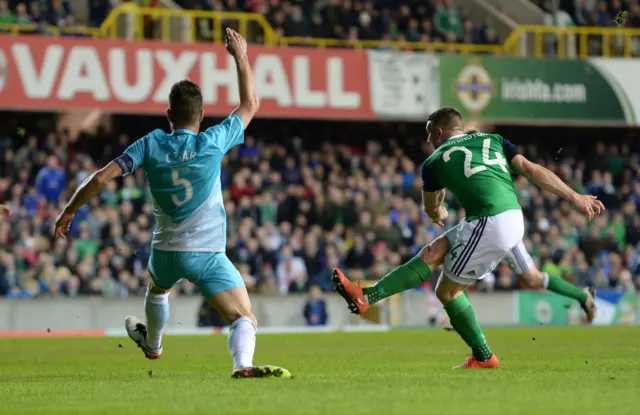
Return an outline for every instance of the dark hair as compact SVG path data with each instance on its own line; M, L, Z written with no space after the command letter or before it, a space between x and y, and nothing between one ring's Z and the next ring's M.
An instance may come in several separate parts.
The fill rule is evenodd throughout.
M203 99L200 87L195 83L186 79L175 83L172 87L169 96L169 108L171 111L171 121L175 126L182 127L190 126L199 123Z
M450 129L455 128L463 129L463 119L461 113L456 109L452 107L442 107L435 111L429 115L428 120L429 127L432 131L436 128Z

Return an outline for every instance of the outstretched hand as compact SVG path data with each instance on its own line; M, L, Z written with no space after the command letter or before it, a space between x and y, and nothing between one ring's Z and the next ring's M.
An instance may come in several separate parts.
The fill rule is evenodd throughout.
M237 32L230 28L226 28L225 38L226 48L229 54L236 58L238 58L246 55L247 51L247 43L243 36Z
M56 219L54 233L54 237L59 238L66 239L65 234L69 231L72 220L73 220L74 214L62 212Z
M588 195L579 195L574 202L576 209L587 215L589 221L593 220L597 215L601 213L605 208L601 201L598 200L596 196Z
M9 216L11 213L11 211L9 207L5 205L0 205L0 216Z

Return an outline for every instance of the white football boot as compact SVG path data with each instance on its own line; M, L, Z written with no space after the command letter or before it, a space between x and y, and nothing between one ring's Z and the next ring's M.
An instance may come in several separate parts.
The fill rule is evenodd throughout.
M146 341L147 337L147 328L145 324L137 318L129 315L125 320L125 327L129 337L141 348L144 353L145 357L151 360L155 360L160 358L162 354L162 346L156 349L151 348L148 346Z

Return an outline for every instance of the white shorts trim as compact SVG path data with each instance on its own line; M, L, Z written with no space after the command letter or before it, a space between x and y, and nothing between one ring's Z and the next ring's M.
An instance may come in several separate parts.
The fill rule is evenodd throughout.
M515 274L520 275L524 273L529 271L534 265L534 261L524 245L523 241L519 241L505 256L503 261Z
M451 244L451 250L445 258L444 271L445 276L458 284L467 285L483 278L487 274L492 271L505 256L510 251L521 241L524 234L524 222L521 210L509 210L494 216L477 218L469 223L465 218L454 228L450 229L446 234ZM522 265L526 265L523 260Z

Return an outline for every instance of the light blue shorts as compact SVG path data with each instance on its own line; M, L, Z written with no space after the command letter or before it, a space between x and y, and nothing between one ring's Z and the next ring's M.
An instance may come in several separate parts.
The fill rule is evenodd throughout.
M170 289L182 279L186 279L195 285L204 297L208 298L217 293L244 286L243 278L228 258L224 252L177 252L152 250L148 267L150 275L155 285L162 289Z

